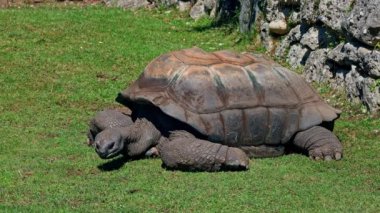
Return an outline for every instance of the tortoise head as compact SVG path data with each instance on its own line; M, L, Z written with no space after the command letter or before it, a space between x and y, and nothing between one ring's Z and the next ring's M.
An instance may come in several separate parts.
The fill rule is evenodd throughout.
M121 154L124 148L124 140L120 132L117 128L108 128L97 135L94 142L94 146L96 151L100 158L105 159L109 159Z

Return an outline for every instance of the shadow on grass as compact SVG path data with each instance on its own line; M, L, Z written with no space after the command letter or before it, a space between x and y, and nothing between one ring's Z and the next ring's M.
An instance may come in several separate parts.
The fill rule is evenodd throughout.
M197 25L198 26L194 26L188 29L188 31L193 32L202 32L207 31L211 29L219 27L213 22L209 22L209 23Z
M218 23L214 21L211 22L201 23L188 29L189 32L202 32L212 30L212 29L223 28L226 30L226 33L232 33L236 28L236 23L232 22L224 23Z
M98 169L105 172L117 170L121 168L128 162L142 159L142 157L126 158L128 157L121 156L123 157L116 158L106 162L102 164L97 166Z
M97 166L99 170L104 171L112 171L117 170L123 167L124 165L128 160L128 159L124 157L120 157L118 158L113 159L110 161L108 161L102 164Z

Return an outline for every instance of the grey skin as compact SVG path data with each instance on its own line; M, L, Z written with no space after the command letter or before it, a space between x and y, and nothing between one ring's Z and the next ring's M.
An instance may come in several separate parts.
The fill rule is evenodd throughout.
M270 157L284 155L284 150L283 146L268 146L268 145L240 147L231 147L206 140L190 129L180 123L175 123L163 114L153 110L152 114L137 115L133 116L127 115L116 110L106 110L100 112L94 117L90 123L90 130L88 136L90 145L94 146L97 153L102 159L109 159L119 155L123 155L130 157L145 155L159 155L163 162L163 166L169 169L175 169L191 171L248 170L249 162L249 158L256 157ZM307 153L311 159L318 160L340 160L342 156L342 146L337 137L329 130L321 126L315 126L308 129L296 133L293 140L293 144Z
M154 156L158 155L158 150L154 148L148 151L145 149L153 145L157 145L158 141L161 137L161 134L154 126L150 127L151 123L146 121L146 119L138 119L133 121L129 114L124 113L119 110L105 110L97 113L90 123L90 128L88 132L88 145L94 147L99 156L103 159L107 159L112 158L120 154L126 155L131 157L141 155L142 152L146 151L146 156ZM141 141L138 143L133 143L136 141ZM151 137L149 138L143 138L145 137Z

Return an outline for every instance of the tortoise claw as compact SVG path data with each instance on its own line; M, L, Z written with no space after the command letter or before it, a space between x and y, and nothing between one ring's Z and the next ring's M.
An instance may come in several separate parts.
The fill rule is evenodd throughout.
M160 155L160 154L157 148L155 147L153 147L151 148L145 152L145 156L148 157L159 157Z
M87 139L86 144L88 145L86 146L93 147L94 145L94 141L88 138Z
M249 159L245 153L241 150L237 148L235 148L229 147L226 158L225 165L228 170L247 170L249 165Z
M336 153L335 154L335 160L340 160L342 158L342 154L338 152Z

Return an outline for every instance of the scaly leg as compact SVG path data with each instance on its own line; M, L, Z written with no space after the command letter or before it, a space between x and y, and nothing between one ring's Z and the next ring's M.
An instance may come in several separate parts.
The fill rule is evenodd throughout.
M294 139L294 144L298 147L307 151L310 157L311 158L317 160L323 159L326 160L331 160L333 159L338 160L342 159L343 149L342 145L337 137L330 131L320 126L316 126L301 132L297 133Z
M208 171L231 170L244 170L248 169L249 159L245 153L240 149L219 144L195 138L189 134L175 133L170 136L170 140L159 145L162 160L164 166L169 169L174 169L196 171Z

